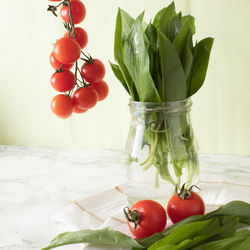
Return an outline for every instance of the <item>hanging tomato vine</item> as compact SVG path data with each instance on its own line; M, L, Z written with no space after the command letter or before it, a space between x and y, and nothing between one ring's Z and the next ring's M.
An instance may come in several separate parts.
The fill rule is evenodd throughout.
M58 8L60 7L60 14L66 31L65 35L55 42L53 50L50 55L50 64L56 71L51 77L50 81L53 88L60 93L53 98L51 102L51 109L59 118L68 118L74 113L83 113L94 107L98 101L102 101L107 97L109 90L107 83L103 79L105 75L105 68L103 63L99 60L82 51L86 46L88 42L88 36L86 31L80 27L75 27L76 24L80 24L85 18L86 14L86 9L84 4L79 0L49 0L53 2L61 2L56 5L49 5L47 10L54 14L57 17ZM74 67L74 73L70 70ZM81 62L82 66L78 66Z

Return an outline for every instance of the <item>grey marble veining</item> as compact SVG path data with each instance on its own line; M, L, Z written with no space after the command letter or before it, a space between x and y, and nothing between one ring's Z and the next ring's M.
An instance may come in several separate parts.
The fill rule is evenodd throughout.
M48 244L51 239L60 232L51 222L50 217L56 212L75 199L81 198L125 182L125 169L121 163L121 153L117 151L101 150L61 149L36 147L0 146L0 250L23 250L40 249ZM250 157L244 156L210 155L200 155L201 175L201 180L232 181L232 182L250 184ZM63 247L57 249L80 249L80 247L74 246Z

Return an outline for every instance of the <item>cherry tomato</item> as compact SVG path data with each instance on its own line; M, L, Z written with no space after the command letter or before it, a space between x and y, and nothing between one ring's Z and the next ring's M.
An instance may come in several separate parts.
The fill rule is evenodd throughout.
M92 88L88 87L83 87L76 90L73 95L73 99L77 108L84 109L88 109L93 108L96 104L98 100L98 95L96 91Z
M92 83L97 82L103 79L105 75L105 67L103 63L100 60L96 59L92 59L92 61L84 63L81 69L81 73L83 77L87 82Z
M62 69L64 70L68 70L72 68L74 64L75 63L67 64L63 64L56 59L53 52L50 54L50 58L49 58L51 66L56 70L60 68L61 68L62 64L63 65Z
M102 80L101 81L93 83L90 87L95 89L97 91L98 97L98 101L100 101L104 100L107 96L109 92L109 88L106 82Z
M72 0L70 1L71 5L72 15L74 24L78 24L82 22L84 19L86 15L86 10L85 6L81 1L77 0L72 1ZM62 6L61 11L60 9L60 14L63 20L67 23L70 21L69 14L69 7L67 6Z
M51 104L51 108L52 110L58 117L63 118L67 118L73 113L74 109L74 102L71 98L67 96L62 94L58 94L52 99Z
M169 201L167 207L167 212L170 219L173 223L174 224L188 217L195 215L203 215L205 212L205 207L204 203L202 199L197 193L190 190L188 190L189 194L185 197L180 197L183 196L179 194L175 194Z
M70 71L68 70L64 70L66 71L58 72L54 73L51 78L51 84L53 88L57 91L62 92L66 92L71 90L75 85L75 78L74 74Z
M84 113L88 111L87 109L81 109L77 107L75 107L74 112L76 113L80 113L78 114L83 113Z
M79 59L81 53L81 49L78 43L73 39L69 37L63 37L56 41L53 52L57 60L64 64L69 64L73 63L78 59Z
M127 218L127 222L131 232L136 238L144 238L150 236L156 232L160 232L165 229L166 224L167 220L166 213L163 207L158 203L154 201L150 200L142 200L138 202L137 202L132 206L128 212L124 211ZM134 220L130 218L133 217L133 213L135 215Z
M76 41L77 41L81 48L82 49L86 47L88 41L88 37L87 32L83 29L79 27L76 27L75 30L76 37ZM74 36L72 32L70 35L70 38L71 36L74 40ZM65 32L67 33L63 36L66 36L66 38L69 34L69 32Z

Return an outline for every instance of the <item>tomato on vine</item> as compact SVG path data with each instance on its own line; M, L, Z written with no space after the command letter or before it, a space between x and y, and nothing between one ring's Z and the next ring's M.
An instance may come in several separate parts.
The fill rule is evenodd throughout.
M81 69L81 74L82 76L86 81L90 83L94 83L100 81L104 78L105 74L105 67L103 63L100 60L96 59L89 58L83 65Z
M75 78L74 74L70 71L69 70L65 70L63 71L54 73L51 78L51 84L53 88L57 91L62 92L66 92L72 90L75 85Z
M136 238L143 238L148 237L154 234L155 233L160 232L164 230L166 225L167 219L166 213L163 207L158 203L152 200L143 200L136 202L130 209L126 208L124 209L124 213L127 220L128 225L131 232Z
M84 109L89 109L94 107L98 101L98 95L96 91L92 88L88 87L81 87L75 91L73 95L73 99L77 108Z
M106 82L102 80L97 82L96 82L92 84L91 85L90 87L95 89L98 95L98 101L102 101L103 100L107 97L109 92L109 88Z
M170 219L173 223L174 224L188 217L195 215L203 215L205 212L205 207L204 203L202 199L196 192L192 191L192 188L197 186L192 186L188 189L185 188L185 183L178 194L177 189L176 187L176 193L169 201L167 207L167 212Z
M85 6L81 1L77 0L72 0L70 1L72 14L74 24L78 24L82 22L84 19L86 15L86 10ZM71 22L70 21L70 12L69 7L66 3L66 5L62 6L60 12L60 14L63 20L67 23Z
M88 37L87 33L83 28L77 27L75 29L76 40L80 46L82 50L84 48L85 48L88 42ZM74 35L71 31L70 36L70 37L74 39ZM66 37L69 36L69 32L66 32L64 36Z
M73 39L69 37L63 37L56 41L53 52L57 60L64 64L68 64L73 63L77 60L79 59L81 53L81 49L78 43Z
M64 64L58 61L54 55L53 51L50 55L49 60L52 67L56 70L60 69L61 68L65 70L68 70L72 68L74 64L75 63L68 64Z
M71 98L67 96L62 94L58 94L52 99L51 104L51 108L52 110L58 117L63 118L68 118L73 112L75 107L74 102Z
M74 112L80 114L80 113L84 113L88 111L88 109L81 109L75 106Z

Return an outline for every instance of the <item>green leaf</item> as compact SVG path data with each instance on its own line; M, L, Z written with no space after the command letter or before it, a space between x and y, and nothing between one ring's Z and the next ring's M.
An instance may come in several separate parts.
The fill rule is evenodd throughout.
M205 244L193 248L193 250L226 250L230 249L244 250L241 248L239 248L240 242L241 244L244 240L249 239L250 231L248 230L242 230L238 232L232 237L220 240L209 242ZM247 244L249 243L249 240L248 241L244 243ZM250 247L250 245L247 246Z
M169 21L166 27L165 33L164 31L163 34L164 34L168 37L171 42L173 42L177 35L180 31L182 26L181 17L177 16L179 15L175 16L171 21Z
M192 36L191 28L188 23L185 24L183 24L182 27L179 32L175 38L173 42L173 44L180 58L181 58L185 49L188 40L190 37L192 42ZM190 44L190 39L189 41ZM192 45L191 46L192 48Z
M188 96L192 96L194 94L200 89L203 84L205 79L209 61L210 53L212 48L213 42L213 38L206 38L202 40L195 46L194 57L194 62L192 71L191 76L190 84L188 92Z
M119 66L110 62L109 62L113 72L117 79L121 82L123 86L126 90L128 93L129 95L130 93L128 87L124 78L121 71Z
M160 65L161 69L162 81L163 90L162 91L164 97L163 101L167 102L168 101L176 101L185 99L187 96L186 78L183 69L181 62L177 53L175 49L167 37L163 33L158 30L159 53Z
M222 216L221 218L221 222L223 226L223 231L215 236L210 240L218 240L230 237L232 237L235 233L238 228L239 222L239 217L229 216Z
M161 98L162 100L163 95L162 91L161 93L162 87L161 74L159 64L159 54L157 40L158 40L157 35L157 31L153 24L149 23L149 24L145 30L145 34L150 44L150 47L148 53L149 53L150 61L150 72L156 87Z
M161 100L156 88L153 80L150 73L150 61L149 57L145 43L145 36L142 24L141 15L136 20L131 30L127 40L125 41L124 48L123 56L124 62L135 84L138 95L141 102L160 102Z
M193 54L192 53L193 46L192 43L192 37L190 29L188 35L186 42L186 43L182 57L182 63L183 67L187 82L187 87L189 87L189 82L190 74L192 69L194 58Z
M223 215L239 217L239 222L248 225L250 225L250 204L243 201L232 201L230 202L216 210L204 215L203 219L209 219L214 217L217 216Z
M167 26L170 20L171 20L176 16L175 5L173 1L168 7L164 8L157 13L154 19L153 24L156 28L159 28L161 32L165 33L167 29Z
M183 225L183 226L176 229L171 233L164 238L156 242L147 249L150 250L156 250L161 248L164 249L168 249L168 245L172 246L181 244L186 244L190 247L182 249L190 249L193 245L189 243L191 242L186 240L194 239L196 236L196 243L201 241L202 240L206 239L206 237L210 237L216 234L222 230L219 219L215 218L214 219L205 221L194 222L187 224ZM199 238L199 241L197 240L198 236L204 236ZM217 229L220 228L219 230Z
M195 19L194 17L190 15L185 15L187 16L183 16L182 19L182 24L183 26L187 26L191 29L192 33L193 36L195 33Z
M61 246L65 245L83 243L107 244L109 245L125 247L130 247L143 248L140 244L130 237L120 232L112 230L109 228L104 228L106 229L98 230L84 230L73 232L68 232L61 234L56 237L51 241L50 245L42 249L43 250L47 250Z
M246 239L241 242L240 242L236 244L231 248L229 249L232 250L249 250L250 248L250 237L249 235Z
M132 99L138 101L138 96L133 80L130 75L127 68L124 63L123 59L124 43L128 36L131 28L135 20L126 12L120 9L119 8L116 20L115 38L114 43L114 55L115 59L119 66L123 76L126 82L126 84Z

